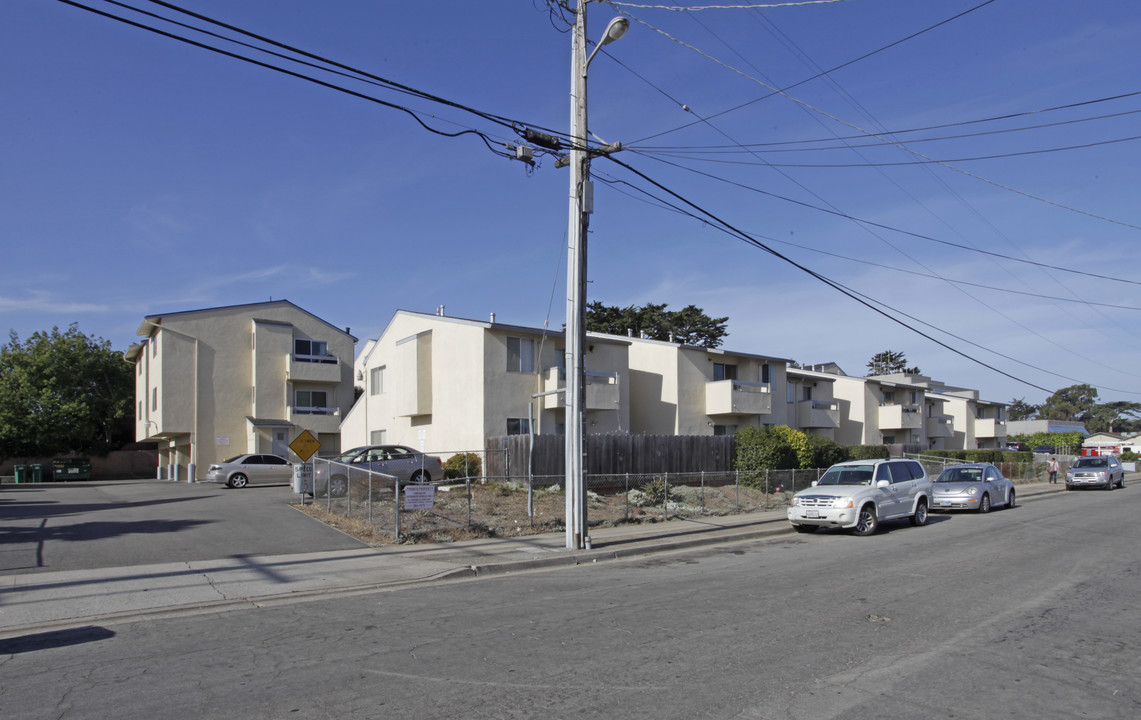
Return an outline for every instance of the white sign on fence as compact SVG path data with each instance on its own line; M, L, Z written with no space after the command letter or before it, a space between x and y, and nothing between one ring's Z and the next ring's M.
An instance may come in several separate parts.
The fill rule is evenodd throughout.
M431 485L414 485L410 484L402 487L404 499L403 510L423 510L432 509L434 505L435 486Z

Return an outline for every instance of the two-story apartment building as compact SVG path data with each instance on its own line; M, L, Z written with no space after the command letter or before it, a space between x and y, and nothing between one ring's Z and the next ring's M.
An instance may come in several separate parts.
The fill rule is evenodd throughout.
M272 453L289 458L288 444L303 430L308 430L321 442L321 452L338 451L341 418L353 404L353 353L356 340L346 329L340 329L285 300L152 315L145 317L137 333L145 339L129 348L125 358L136 365L136 439L158 442L160 471L168 478L194 480L197 471L218 460L244 453Z
M435 314L399 310L377 340L368 343L356 361L356 375L364 393L340 426L344 446L387 443L408 445L425 452L450 453L483 449L486 437L528 433L549 434L565 432L565 399L560 389L565 387L565 347L562 333L499 323L492 316L486 321L445 316L442 309ZM629 430L628 342L617 337L588 333L585 351L586 381L585 423L589 434Z
M1005 404L979 400L977 390L951 387L920 374L898 373L864 378L836 374L834 394L840 405L841 426L835 437L840 444L870 444L907 445L930 449L992 449L1005 447Z
M789 410L784 401L787 360L768 356L690 346L644 338L628 338L630 342L629 356L630 394L630 430L635 433L671 435L732 435L739 427L789 424Z
M344 445L403 443L426 452L451 453L482 448L486 437L523 433L558 434L565 432L565 347L563 333L486 321L448 317L441 311L434 315L399 310L379 338L367 344L356 361L356 376L365 392L341 425ZM588 333L584 350L586 372L585 431L589 434L616 432L677 435L733 434L742 425L786 424L792 411L783 400L786 360L759 355L693 347L636 337Z

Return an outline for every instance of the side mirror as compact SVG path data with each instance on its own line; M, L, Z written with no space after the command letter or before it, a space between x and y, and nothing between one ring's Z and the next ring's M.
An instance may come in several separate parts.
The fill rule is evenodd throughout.
M811 487L815 487L818 485L818 481L814 480L811 484Z
M876 487L880 489L886 488L890 486L891 482L885 479L881 479L876 483Z

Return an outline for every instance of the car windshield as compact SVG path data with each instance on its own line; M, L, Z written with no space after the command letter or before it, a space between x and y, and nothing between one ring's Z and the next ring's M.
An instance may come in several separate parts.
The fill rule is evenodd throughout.
M935 481L937 483L978 482L983 479L983 468L949 468L941 473Z
M1109 464L1106 458L1086 457L1088 458L1079 458L1073 467L1105 467Z
M332 462L349 463L366 448L362 447L358 447L343 452L335 456L330 459Z
M856 465L830 468L821 478L817 485L870 485L874 472L874 465Z

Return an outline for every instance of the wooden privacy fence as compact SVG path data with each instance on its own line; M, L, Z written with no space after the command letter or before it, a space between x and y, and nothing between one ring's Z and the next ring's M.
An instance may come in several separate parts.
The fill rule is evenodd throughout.
M668 473L715 472L732 470L735 453L735 439L731 436L678 436L616 434L585 435L585 472L590 475L636 473ZM546 434L533 436L515 435L488 438L486 442L488 465L484 473L489 477L514 477L563 475L565 471L565 435Z

